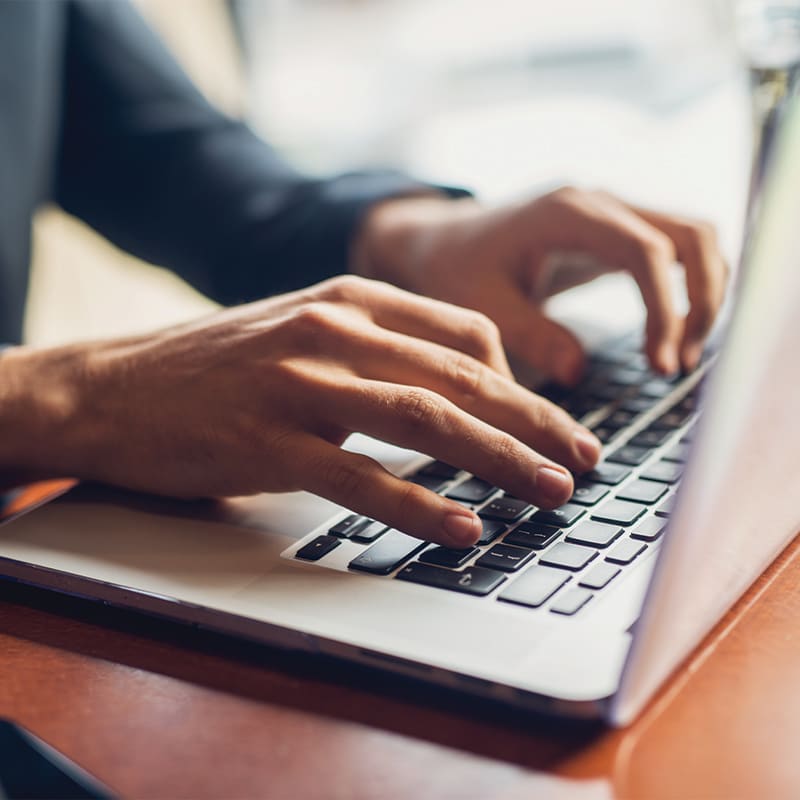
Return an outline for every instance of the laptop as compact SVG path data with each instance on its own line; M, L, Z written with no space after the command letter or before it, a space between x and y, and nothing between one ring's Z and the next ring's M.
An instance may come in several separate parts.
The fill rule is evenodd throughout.
M800 195L800 108L796 104L785 118L756 229L747 249L731 320L722 333L718 350L691 375L668 381L649 374L634 337L593 356L587 380L572 394L548 385L540 390L592 427L606 444L599 468L578 480L572 500L555 512L538 509L452 466L360 438L355 446L380 457L393 471L478 509L485 529L478 547L461 552L435 547L303 493L187 504L107 489L80 486L5 525L0 532L0 574L8 578L158 615L282 647L333 656L532 711L628 724L800 529L800 358L800 328L795 321L800 302Z

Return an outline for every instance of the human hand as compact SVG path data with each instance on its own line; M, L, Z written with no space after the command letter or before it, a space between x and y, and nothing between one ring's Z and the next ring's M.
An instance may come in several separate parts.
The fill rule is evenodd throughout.
M646 349L653 368L665 374L694 369L700 359L703 344L724 297L727 270L711 226L698 221L634 207L606 193L565 188L527 202L487 211L471 200L454 201L430 195L390 200L376 205L367 216L354 248L354 269L360 274L388 281L403 288L483 312L497 323L507 350L561 382L572 385L580 376L585 361L581 345L572 333L545 315L542 302L553 294L612 270L625 270L635 278L647 310ZM684 267L690 308L684 320L675 310L668 272L677 259ZM555 268L553 257L560 253L584 255L575 268Z
M600 452L597 440L563 411L517 384L511 376L496 326L479 313L408 293L386 284L346 275L301 291L217 313L198 322L131 339L48 350L11 349L0 360L0 432L4 445L0 468L13 466L30 474L68 475L176 497L236 496L266 491L308 490L416 536L459 548L476 541L482 526L472 510L392 475L373 459L339 449L350 433L357 431L424 452L475 473L519 497L543 507L559 506L570 497L573 485L570 473L592 468Z

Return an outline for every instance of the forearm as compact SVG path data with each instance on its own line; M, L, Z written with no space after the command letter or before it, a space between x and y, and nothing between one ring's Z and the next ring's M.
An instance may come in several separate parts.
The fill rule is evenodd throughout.
M54 192L56 201L122 248L146 260L172 269L202 292L224 304L235 304L307 286L347 271L353 235L370 207L386 198L422 192L465 194L457 189L435 189L398 172L373 170L321 179L298 172L243 124L216 111L200 94L156 37L127 3L72 2L70 9L65 66L65 96Z

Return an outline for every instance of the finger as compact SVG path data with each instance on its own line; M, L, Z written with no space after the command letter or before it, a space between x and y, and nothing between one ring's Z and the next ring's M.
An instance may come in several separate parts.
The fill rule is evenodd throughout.
M672 284L670 280L670 269L676 260L674 246L666 236L649 231L645 237L643 230L642 238L637 240L639 254L630 269L637 283L647 311L645 330L646 341L645 348L651 364L658 371L665 374L673 374L679 369L678 346L682 324L675 307Z
M376 325L417 338L431 341L468 354L490 366L494 370L508 377L512 375L497 326L485 315L476 311L402 290L383 282L359 279L345 280L339 278L329 283L335 288L324 290L327 297L353 303L356 310L367 315Z
M689 308L680 349L681 362L684 369L693 370L701 358L703 344L712 327L724 299L728 273L728 267L721 253L715 231L711 225L694 220L637 208L637 213L669 236L675 244L677 257L685 269Z
M457 503L414 484L394 476L375 460L365 456L344 451L325 441L306 436L298 440L295 454L303 488L358 513L414 536L452 548L464 548L475 544L482 531L481 522L473 512Z
M668 374L678 369L678 342L680 338L682 323L675 310L669 278L669 269L675 259L675 246L669 237L612 196L599 192L582 192L571 190L557 195L551 223L555 230L551 248L581 249L592 253L603 262L617 266L629 272L637 283L647 310L646 347L651 362L657 370Z
M601 446L598 440L585 428L574 421L566 412L470 356L439 345L392 332L375 329L367 339L360 339L350 356L362 377L409 386L418 386L431 389L470 414L513 436L529 446L577 472L583 472L593 467L599 458Z
M514 286L498 287L498 303L505 309L500 329L504 340L513 353L548 376L565 385L573 385L580 379L585 367L585 355L583 347L575 335L563 326L547 317Z
M541 455L512 436L467 413L445 398L430 390L370 380L360 380L339 387L339 392L330 392L327 411L332 421L348 430L362 432L401 446L421 451L467 470L527 501L550 508L560 505L570 497L573 489L572 477L565 467Z

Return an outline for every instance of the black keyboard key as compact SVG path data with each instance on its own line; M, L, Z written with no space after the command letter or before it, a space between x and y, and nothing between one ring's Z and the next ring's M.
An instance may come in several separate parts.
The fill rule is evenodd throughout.
M619 499L648 504L653 504L666 494L668 488L662 484L653 482L652 480L636 480L628 484L616 494Z
M551 612L570 616L576 613L592 599L593 593L584 588L575 587L566 592L557 599L550 609Z
M582 395L564 400L560 405L576 419L580 419L589 413L592 412L605 405L604 401L599 403L595 400Z
M471 567L459 572L417 562L405 566L396 576L396 579L472 595L483 596L489 594L507 578L503 573L479 567Z
M352 514L335 524L328 532L330 535L342 538L349 538L362 527L366 526L371 520L360 515Z
M562 532L560 528L553 526L540 524L527 521L520 525L504 537L504 543L515 545L531 549L542 549L546 547L556 539Z
M295 553L295 557L301 559L309 561L317 561L329 553L341 544L340 540L337 537L329 535L322 535L317 537L302 547Z
M558 404L567 398L572 390L569 388L553 382L549 382L541 386L537 387L536 392L541 396L549 400L554 403Z
M605 503L598 509L592 513L592 519L603 522L606 522L623 526L628 526L637 520L648 509L644 506L626 501L614 499Z
M565 584L572 578L561 570L535 565L527 570L502 591L498 597L499 600L531 607L539 607L559 590Z
M619 543L615 547L606 557L606 561L618 564L629 564L643 552L647 547L644 543L630 539L626 539Z
M514 546L503 543L496 545L489 550L480 558L476 561L476 565L483 567L500 570L506 572L516 571L534 557L534 553L528 549Z
M447 480L452 480L462 471L456 467L437 460L426 465L419 470L417 474L431 476Z
M540 564L547 566L551 566L578 572L597 556L596 552L587 548L562 542L556 544L540 557Z
M690 445L687 443L678 443L669 450L662 456L664 461L679 463L685 463L689 455Z
M654 378L642 384L639 388L639 396L659 400L670 394L676 388L671 382L662 378Z
M667 497L655 511L656 516L664 518L668 518L670 516L674 509L676 495L674 494Z
M480 545L485 545L490 543L509 528L507 526L499 522L483 519L482 520L482 532L477 544Z
M571 503L567 503L557 508L550 510L541 510L537 512L531 517L531 521L542 524L551 525L561 527L569 527L575 522L585 513L585 509L578 505Z
M447 485L448 481L436 476L423 474L418 474L409 477L407 480L423 487L433 492L439 492Z
M570 502L585 506L593 506L609 493L609 489L601 484L595 484L581 481L577 483L572 497Z
M640 384L647 373L639 369L631 368L632 367L619 367L610 371L607 378L608 382L622 386L632 386Z
M589 356L590 363L606 367L607 365L618 366L627 366L633 361L634 357L633 349L626 346L610 350L605 348Z
M525 514L532 506L526 502L512 497L504 496L493 500L479 511L479 517L509 522L515 521Z
M666 526L666 520L656 517L649 517L636 523L633 530L630 535L632 538L644 541L654 541L659 538Z
M669 484L673 484L679 481L683 472L683 465L681 464L662 460L650 465L641 473L640 477L648 481L654 481Z
M624 398L620 404L618 409L638 415L648 411L657 401L654 399L640 396L638 397L632 397Z
M639 414L618 409L603 421L603 425L619 429L629 426L638 415Z
M619 463L631 466L637 466L641 464L646 460L650 453L650 449L631 445L625 445L617 450L607 457L608 461Z
M631 474L631 470L621 465L606 462L600 464L592 470L584 474L583 478L595 483L600 483L608 485L617 485Z
M692 415L688 412L682 411L678 409L673 409L655 420L651 426L654 429L672 432L681 427L688 419Z
M606 444L618 434L618 429L617 429L600 425L591 429L592 431L597 438L602 444Z
M629 444L635 446L650 449L657 447L664 443L670 436L672 432L649 428L639 433L630 440Z
M626 364L631 368L638 369L644 373L650 374L650 363L646 355L641 351L645 345L641 339L637 343L633 343L628 346L628 350L631 354L630 360Z
M475 504L483 502L489 498L497 489L489 483L479 478L473 477L450 490L446 495L449 498Z
M476 548L455 549L438 546L424 551L419 557L419 561L426 563L453 569L462 566L472 557L480 551Z
M598 590L603 588L609 583L621 572L620 568L604 562L596 565L585 575L580 578L579 585L590 589Z
M601 407L609 402L617 401L622 395L625 389L618 385L603 383L596 383L585 388L587 397L595 401L597 407Z
M355 531L350 538L354 541L362 543L370 543L375 541L384 533L388 530L387 526L380 522L370 520L366 520L366 524Z
M577 526L565 539L566 542L594 547L605 548L618 538L624 532L621 527L604 523L592 521L586 521Z
M350 562L349 568L379 575L387 575L428 544L392 528L379 540L364 551Z

